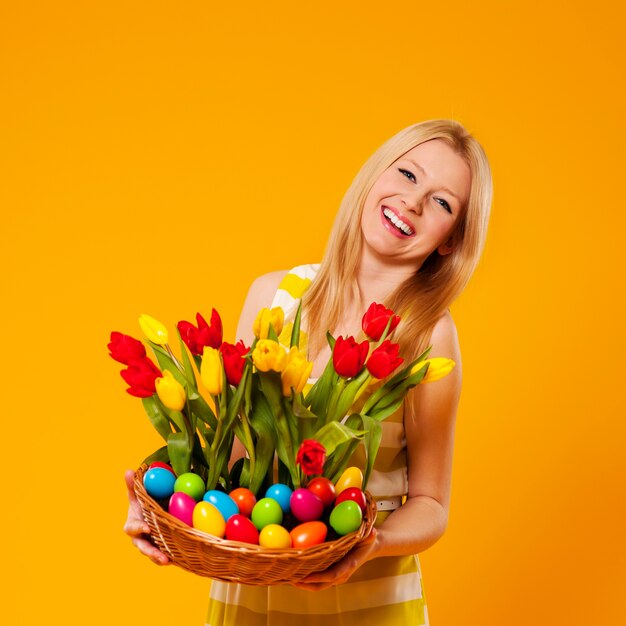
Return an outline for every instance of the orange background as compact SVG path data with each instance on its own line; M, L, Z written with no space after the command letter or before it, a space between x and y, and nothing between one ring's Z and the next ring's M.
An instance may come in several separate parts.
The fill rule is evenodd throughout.
M623 624L622 596L626 579L626 472L623 398L624 330L624 186L626 125L624 15L619 2L382 3L378 2L225 4L130 2L86 3L4 3L0 11L0 177L2 292L2 443L5 486L2 520L3 624L203 624L208 582L176 568L158 568L137 554L121 531L126 510L122 473L159 444L138 401L129 396L105 348L111 329L139 336L137 314L147 312L170 326L214 306L222 313L230 340L248 284L261 273L319 259L337 206L358 167L381 142L410 123L437 117L456 117L478 136L491 158L495 182L494 212L485 255L474 279L453 310L463 347L465 382L459 416L451 517L447 535L421 557L432 626L495 626Z

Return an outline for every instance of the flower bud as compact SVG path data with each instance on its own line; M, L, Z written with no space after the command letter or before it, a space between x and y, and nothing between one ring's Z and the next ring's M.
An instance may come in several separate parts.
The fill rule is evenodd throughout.
M184 388L175 378L169 370L163 370L163 377L155 379L156 392L162 403L169 409L177 411L181 411L185 405L186 399L186 393Z
M435 357L431 359L427 359L416 364L411 370L411 374L414 374L423 368L428 364L428 369L426 374L420 384L435 382L450 373L455 366L455 362L451 359L443 357Z
M280 344L275 341L267 339L260 339L257 343L252 353L253 362L256 368L260 371L266 372L272 370L280 373L285 367L286 363L286 354L285 350Z
M260 310L253 324L253 329L254 335L260 339L267 339L269 332L269 326L272 326L277 336L281 333L284 321L284 313L282 307L276 307L271 309L265 308Z
M209 393L213 395L218 395L222 392L223 376L222 363L219 350L207 346L204 348L200 372L202 382Z
M305 354L293 346L287 355L286 364L281 374L283 393L284 396L290 396L292 386L294 389L295 393L300 393L304 388L307 382L313 367L313 363L307 360Z
M168 332L166 327L160 322L146 314L141 314L139 318L139 324L144 335L153 343L160 345L165 345L168 341Z

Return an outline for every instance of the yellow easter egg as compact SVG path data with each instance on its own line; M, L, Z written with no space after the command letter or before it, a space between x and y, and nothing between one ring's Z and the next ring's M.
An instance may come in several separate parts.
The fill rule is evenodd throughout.
M196 504L193 511L193 528L217 537L223 538L225 534L226 524L224 518L218 509L212 503L205 501L201 501Z
M363 472L357 467L352 466L347 468L335 484L336 495L338 496L343 491L348 488L355 487L361 489L363 481Z
M259 535L259 545L268 548L292 548L292 541L290 533L282 526L277 524L269 524L262 529Z

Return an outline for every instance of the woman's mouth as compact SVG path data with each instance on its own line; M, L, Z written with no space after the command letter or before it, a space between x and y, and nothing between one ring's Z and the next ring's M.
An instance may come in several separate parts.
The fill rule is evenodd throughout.
M393 211L387 207L382 207L383 220L388 229L395 234L400 236L409 237L414 235L415 231L410 225L406 223Z

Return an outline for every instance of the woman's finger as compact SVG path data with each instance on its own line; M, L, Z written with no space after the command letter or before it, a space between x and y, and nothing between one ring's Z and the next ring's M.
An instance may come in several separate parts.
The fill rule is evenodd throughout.
M144 555L151 559L155 563L159 565L166 565L170 562L167 556L161 552L152 544L146 539L136 537L132 539L133 545Z

